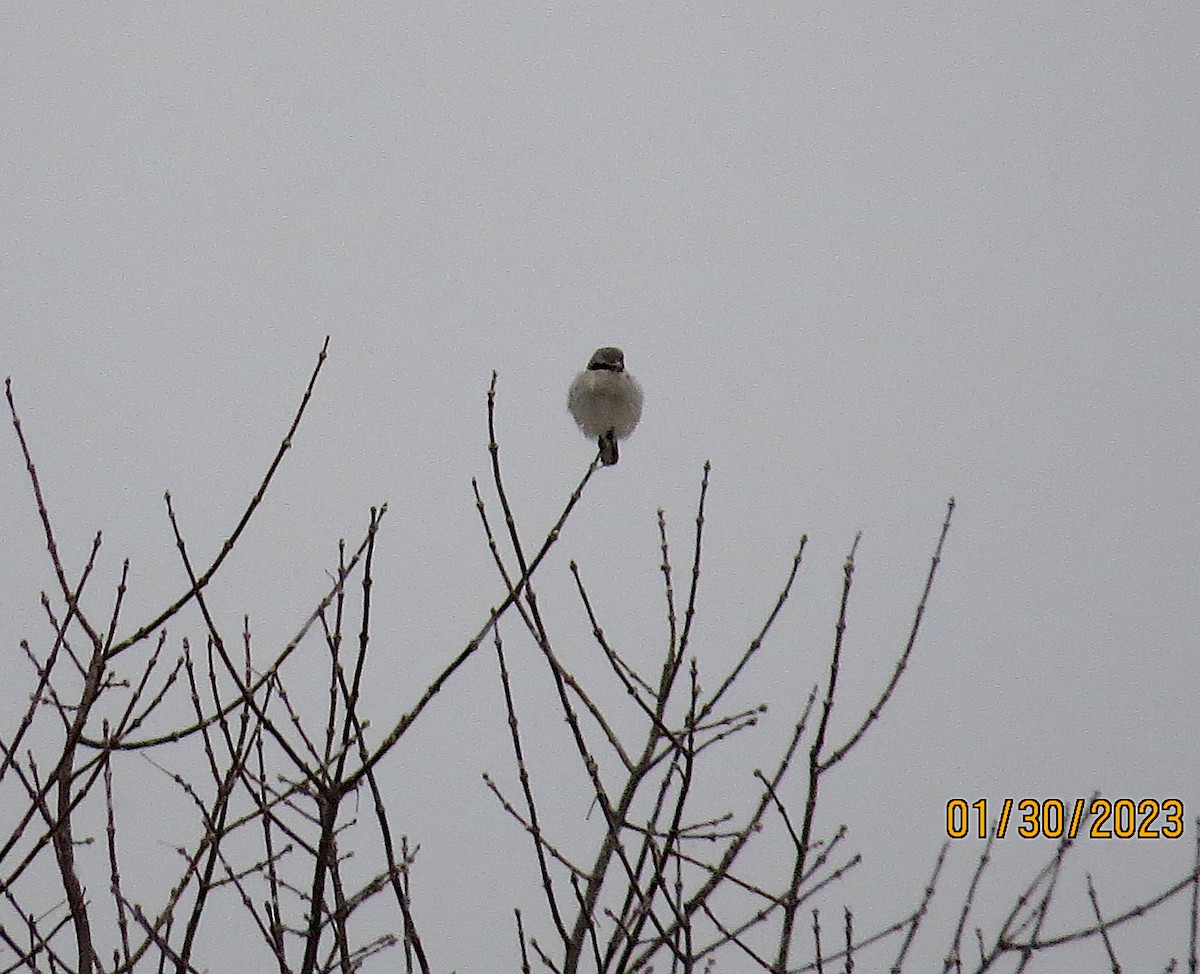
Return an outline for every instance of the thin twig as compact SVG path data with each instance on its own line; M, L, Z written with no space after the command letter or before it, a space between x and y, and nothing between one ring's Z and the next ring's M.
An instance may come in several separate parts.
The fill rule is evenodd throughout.
M199 592L208 585L235 545L261 502L285 454L292 447L292 440L299 426L312 395L319 374L326 360L330 338L326 336L313 371L292 422L262 480L234 529L225 541L212 563L196 580L189 589L156 617L136 630L132 635L118 643L109 650L109 658L115 657L148 636L180 611Z

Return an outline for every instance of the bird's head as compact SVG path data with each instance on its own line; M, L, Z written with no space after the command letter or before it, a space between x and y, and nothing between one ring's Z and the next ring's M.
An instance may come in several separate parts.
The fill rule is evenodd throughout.
M621 348L611 347L601 347L594 352L588 364L588 370L624 371L624 356Z

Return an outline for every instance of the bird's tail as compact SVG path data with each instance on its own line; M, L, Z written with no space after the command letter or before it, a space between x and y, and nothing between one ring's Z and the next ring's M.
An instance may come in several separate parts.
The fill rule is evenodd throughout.
M614 432L610 430L604 434L599 439L599 447L602 463L606 466L615 465L619 459L619 453L617 441Z

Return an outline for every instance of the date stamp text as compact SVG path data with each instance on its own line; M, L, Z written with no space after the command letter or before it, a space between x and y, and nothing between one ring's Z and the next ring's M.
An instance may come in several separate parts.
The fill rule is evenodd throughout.
M1013 830L1021 838L1075 838L1080 835L1096 839L1178 839L1184 835L1183 804L1179 799L1110 799L1098 797L1069 801L1053 798L1040 800L1006 798L1001 801L996 826L996 838L1003 839ZM970 803L960 797L947 801L946 816L947 835L952 838L963 838L973 834L982 839L987 836L988 800L982 798Z

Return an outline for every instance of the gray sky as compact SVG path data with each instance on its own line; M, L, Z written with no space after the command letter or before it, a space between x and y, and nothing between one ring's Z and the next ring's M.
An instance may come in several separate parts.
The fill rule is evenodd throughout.
M864 529L845 677L846 705L871 700L903 641L948 495L960 503L918 653L891 709L850 767L829 780L824 830L846 820L867 862L827 905L855 904L863 930L918 894L942 839L948 797L1181 797L1194 818L1200 569L1198 397L1200 12L1189 4L740 4L172 4L114 2L78 8L17 1L0 16L0 371L11 376L69 564L80 565L94 530L105 530L104 581L111 590L125 554L134 561L129 621L183 588L160 497L170 487L194 548L213 553L265 468L327 333L332 355L295 449L220 590L230 621L249 610L263 654L289 636L322 590L338 537L359 534L370 503L391 503L379 566L372 718L385 727L476 628L501 593L476 526L469 477L486 475L484 397L491 369L499 370L501 440L513 498L531 536L545 529L594 453L565 415L565 387L596 345L620 344L646 391L646 417L616 468L599 473L541 581L566 657L602 681L565 569L572 556L591 577L611 635L649 668L663 641L654 509L666 507L683 566L702 461L714 463L697 653L713 675L735 659L774 600L801 532L812 538L795 599L744 696L772 700L772 719L747 749L743 780L785 737L792 711L824 673L843 559L856 530ZM510 906L536 907L525 843L478 779L484 769L511 778L492 660L480 657L390 765L401 824L424 848L415 892L439 966L473 971L512 943ZM36 594L51 581L12 433L0 457L0 623L5 653L44 631ZM1083 843L1062 902L1084 909L1083 868L1094 873L1107 907L1128 906L1186 872L1188 841ZM1182 903L1166 925L1116 941L1150 970L1186 945ZM1049 842L1001 842L994 903L1008 902ZM953 904L980 848L968 840L953 846L945 890ZM477 879L448 873L468 845L483 861ZM562 828L587 811L563 797ZM0 700L15 708L27 690L6 685ZM513 653L534 652L510 625ZM550 700L531 684L527 706Z

